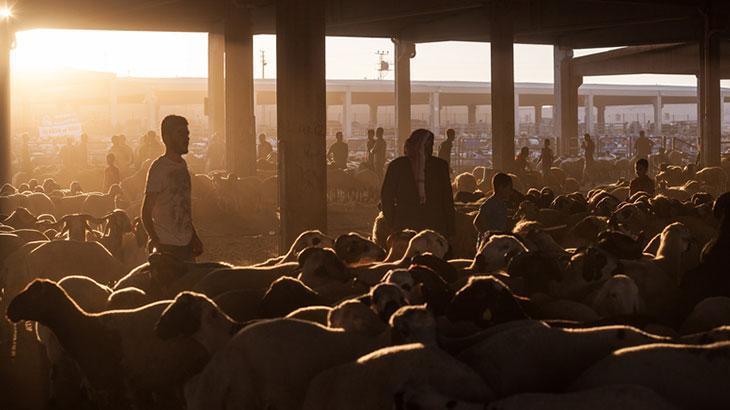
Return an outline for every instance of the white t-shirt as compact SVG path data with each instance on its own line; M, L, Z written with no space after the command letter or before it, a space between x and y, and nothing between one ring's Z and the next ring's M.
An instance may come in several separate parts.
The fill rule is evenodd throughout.
M154 227L160 243L165 245L184 246L191 242L193 234L193 229L191 211L191 178L185 161L176 162L162 155L152 163L147 176L146 193L154 193L158 194L152 213Z

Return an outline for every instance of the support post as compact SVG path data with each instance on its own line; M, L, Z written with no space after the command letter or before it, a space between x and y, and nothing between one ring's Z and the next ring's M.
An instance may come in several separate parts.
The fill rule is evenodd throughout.
M109 96L109 107L110 121L112 128L113 132L116 133L118 122L118 99L117 82L116 78L111 81L110 85Z
M325 71L325 0L276 0L277 109L280 225L281 229L281 250L287 249L302 231L313 229L327 230L326 175L326 94Z
M515 144L515 98L513 54L514 40L514 31L510 5L504 0L499 0L491 3L490 11L491 25L491 88L492 124L492 149L493 165L495 169L503 171L511 170L514 158Z
M599 131L600 132L604 132L605 134L606 128L605 130L606 125L605 120L605 113L606 107L602 105L599 105L595 107L597 112L596 119L597 127Z
M662 95L658 94L655 101L654 106L654 112L655 136L659 136L663 134L663 108Z
M372 128L376 128L378 125L378 105L376 104L369 104L369 127Z
M349 89L343 94L342 115L342 131L345 138L349 138L352 137L352 93Z
M700 141L701 163L705 166L719 166L721 161L721 125L720 112L721 108L720 101L721 95L720 78L720 47L721 39L719 35L712 33L707 26L700 47L700 63L699 78L701 125Z
M468 119L468 125L475 125L477 121L476 118L476 114L477 106L475 105L470 105L467 107L468 111L468 115L467 113Z
M430 112L431 130L436 136L440 135L440 113L441 109L440 104L440 96L438 91L431 93L430 98Z
M585 96L584 117L586 132L593 136L594 132L593 108L594 104L594 97L591 93Z
M573 49L557 46L554 49L555 78L554 89L556 102L553 115L555 127L555 135L559 138L558 153L565 156L578 152L577 136L578 132L577 126L578 120L577 116L578 96L578 89L582 80L578 78L573 74L572 65Z
M208 114L209 128L211 132L216 134L225 142L225 115L224 54L225 47L224 26L222 22L213 25L208 35Z
M535 123L536 135L540 135L540 131L542 120L542 114L543 106L541 105L537 105L535 106L534 107L534 113Z
M400 155L403 144L409 136L411 131L411 84L410 61L416 55L415 44L411 42L404 41L399 39L393 39L395 46L395 126L396 130L395 141L395 149L396 155Z
M12 42L12 35L7 20L0 21L0 183L8 183L12 182L11 158L11 102L10 89L11 85L10 80L10 53Z
M514 111L515 136L518 136L520 133L520 125L521 121L520 114L520 95L517 93L515 93L514 98Z
M238 6L234 1L231 5L230 13L225 23L225 110L227 161L227 169L241 177L256 175L256 147L253 102L253 39L251 17L251 10L245 6Z

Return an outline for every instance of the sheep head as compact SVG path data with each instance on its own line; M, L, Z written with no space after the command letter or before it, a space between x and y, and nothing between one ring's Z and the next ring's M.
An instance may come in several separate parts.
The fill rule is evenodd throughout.
M481 245L472 265L472 268L477 270L481 273L489 273L506 268L510 260L515 256L521 253L528 251L527 247L517 238L512 235L506 235L499 234L492 235L485 241Z
M422 303L422 296L419 289L417 289L417 284L412 275L409 269L400 268L391 270L387 273L383 279L383 283L393 284L399 287L403 292L408 302L414 304Z
M75 306L75 304L64 290L54 282L46 279L36 279L21 292L11 300L7 310L7 316L10 321L15 322L26 320L36 321L42 323L46 323L47 318L57 313L58 309L64 305L64 301Z
M334 245L334 241L328 236L317 230L310 230L301 233L293 243L289 250L288 255L293 256L299 255L303 251L308 248L330 248Z
M590 246L577 252L570 258L569 268L573 273L575 278L580 278L586 282L597 282L611 277L619 267L618 260L603 249L594 246Z
M334 280L344 283L347 282L353 278L351 271L346 266L339 258L333 250L314 247L310 247L300 253L298 259L299 266L302 271L299 278L303 282L309 286L316 287Z
M259 314L261 318L282 317L299 308L303 307L323 304L322 300L316 292L297 279L289 277L281 277L273 282L267 290L259 304Z
M428 252L440 258L444 258L449 250L449 246L448 242L444 236L437 232L432 230L423 230L417 234L410 240L403 259L411 258L417 255L423 254Z
M452 283L459 279L459 273L455 267L442 258L440 258L430 253L426 253L414 256L411 260L411 264L414 265L424 266L429 268L434 272L446 283Z
M373 287L370 292L370 296L371 308L383 321L387 323L393 313L406 304L405 296L401 288L394 284L382 283Z
M339 328L349 332L372 335L376 335L382 333L386 327L384 322L366 305L360 301L355 299L349 299L339 304L329 311L327 319L329 328Z
M334 243L334 249L336 254L348 265L354 265L376 261L382 261L386 255L385 250L373 242L356 233L351 233L338 236Z
M619 316L633 315L641 313L642 307L642 303L638 287L634 281L629 277L625 275L615 275L604 283L596 296L592 307L602 316L607 318Z
M526 314L518 302L518 298L512 292L502 281L492 276L470 277L468 283L457 292L447 308L446 315L451 322L467 321L483 328L515 320L527 319Z
M427 309L425 305L418 306L404 306L397 310L390 318L390 325L393 330L393 344L417 343L421 343L425 345L437 345L437 334L436 321L432 313Z
M667 225L663 230L661 234L661 243L657 253L662 254L664 249L669 246L676 246L678 251L683 253L689 250L692 240L692 235L689 229L685 225L680 222L674 222L674 223Z
M386 244L388 248L388 254L386 260L393 261L402 258L405 254L411 239L416 236L417 232L409 229L403 229L389 235L386 241Z

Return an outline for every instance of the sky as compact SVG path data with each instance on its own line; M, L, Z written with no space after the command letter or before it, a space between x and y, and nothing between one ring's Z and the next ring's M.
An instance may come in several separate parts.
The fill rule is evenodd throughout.
M14 72L50 71L63 68L113 72L120 76L149 77L207 77L207 35L203 33L137 32L70 30L31 30L17 33L16 46L11 55L11 62ZM443 80L490 81L490 51L488 43L461 42L439 42L416 45L417 54L411 65L413 80ZM393 47L390 39L328 37L326 43L327 79L377 79L378 51L387 51L386 60L392 63ZM553 54L551 46L516 44L515 49L515 81L552 83L553 78ZM667 75L593 76L584 79L584 83L599 84L628 84L697 85L694 76ZM264 52L267 63L264 76L274 79L276 71L275 35L254 36L254 73L256 78L262 78L260 52ZM574 55L583 55L605 50L576 50ZM730 81L723 81L723 87L730 87ZM390 71L385 78L392 79L394 74Z

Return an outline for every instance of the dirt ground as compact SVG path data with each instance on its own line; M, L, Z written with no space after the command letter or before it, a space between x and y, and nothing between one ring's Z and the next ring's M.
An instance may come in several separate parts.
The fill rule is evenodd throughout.
M224 223L215 223L195 224L204 245L205 251L198 261L223 261L238 265L245 265L263 261L269 258L279 255L278 245L279 241L278 228L267 232L258 232L257 227L242 222L234 225ZM328 234L334 237L343 233L356 232L368 237L372 230L372 224L378 212L376 204L351 203L333 203L328 205Z

